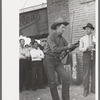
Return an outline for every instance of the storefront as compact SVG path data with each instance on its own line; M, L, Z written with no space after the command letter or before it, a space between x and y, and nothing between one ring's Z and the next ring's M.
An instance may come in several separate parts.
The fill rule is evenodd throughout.
M27 9L21 9L20 12L20 26L19 35L25 36L31 38L32 41L34 41L34 39L39 39L46 38L48 35L49 34L48 29L48 24L47 9L47 5L45 4L40 5L35 7L25 8Z

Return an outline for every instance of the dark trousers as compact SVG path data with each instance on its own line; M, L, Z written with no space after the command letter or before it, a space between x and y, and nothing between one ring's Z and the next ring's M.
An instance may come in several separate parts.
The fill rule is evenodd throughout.
M41 87L43 84L43 70L42 61L32 61L32 88Z
M42 61L43 73L43 85L46 86L48 85L48 81L47 76L45 70L43 63L43 59Z
M32 87L32 69L31 64L31 60L29 60L28 65L28 67L27 72L28 70L27 74L28 72L27 77L27 89L31 89Z
M20 81L19 79L20 83L20 90L24 89L22 88L27 88L28 84L28 80L26 79L28 79L29 69L29 61L26 59L20 59L19 61L19 65L20 69L19 67L20 76L19 74L20 78Z
M43 63L44 63L44 65L48 79L48 83L49 83L50 90L52 97L53 100L60 100L58 95L57 86L56 80L55 77L55 70L58 74L62 79L62 100L69 100L69 85L70 81L69 80L69 76L64 68L64 67L60 60L59 59L55 59L55 58L49 55L45 55Z
M91 76L91 91L95 92L95 52L93 52L93 58L91 61L91 52L86 52L84 53L83 54L83 75L84 73L83 79L83 83L84 91L89 92L89 84L90 80L89 80Z

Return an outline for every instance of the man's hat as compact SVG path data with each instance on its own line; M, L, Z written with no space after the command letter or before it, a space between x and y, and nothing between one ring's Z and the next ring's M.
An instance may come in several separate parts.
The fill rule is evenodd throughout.
M55 21L51 26L51 29L54 30L55 30L57 25L64 24L65 26L69 24L66 20L65 22L62 18L60 18L56 20Z
M87 27L88 27L94 30L95 29L91 23L88 23L87 25L83 27L84 31L86 28Z

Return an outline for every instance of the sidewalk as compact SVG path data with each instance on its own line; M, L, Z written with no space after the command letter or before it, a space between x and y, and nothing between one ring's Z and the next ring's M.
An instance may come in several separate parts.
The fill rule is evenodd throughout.
M47 88L39 90L39 89L34 92L35 91L24 91L20 93L20 100L52 100L49 89L49 87L47 87ZM95 100L95 94L94 93L90 93L87 97L83 97L82 93L83 95L83 90L82 85L78 86L70 86L70 100ZM59 95L61 99L61 86L59 86L58 89Z

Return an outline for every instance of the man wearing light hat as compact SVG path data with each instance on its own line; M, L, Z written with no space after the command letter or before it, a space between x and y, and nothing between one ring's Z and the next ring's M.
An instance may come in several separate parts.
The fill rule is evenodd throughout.
M95 35L93 33L94 28L95 29L91 23L88 23L87 25L82 28L86 31L86 35L84 36L80 39L80 44L79 49L82 53L83 51L83 85L84 91L83 96L86 97L89 93L89 81L90 83L89 79L91 74L91 92L95 93Z
M44 65L48 79L48 81L50 89L51 95L53 100L60 100L59 95L58 97L57 85L55 79L55 70L58 74L62 79L62 100L69 100L69 87L70 81L69 76L64 68L62 63L61 62L59 58L62 52L64 51L68 51L72 46L73 45L68 45L68 43L62 36L63 32L64 34L65 28L69 23L66 21L65 21L61 18L60 18L56 20L55 21L51 26L51 29L55 31L49 35L47 40L47 44L45 49L44 51L45 55L44 59L43 63L44 61Z

